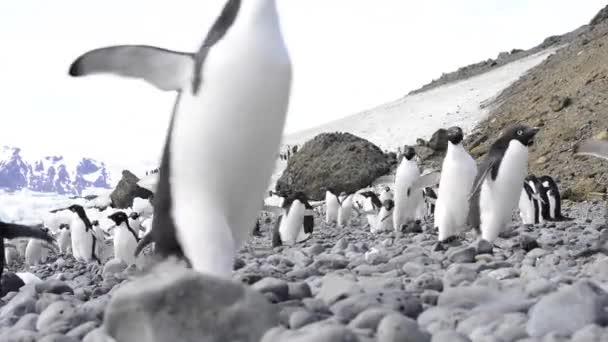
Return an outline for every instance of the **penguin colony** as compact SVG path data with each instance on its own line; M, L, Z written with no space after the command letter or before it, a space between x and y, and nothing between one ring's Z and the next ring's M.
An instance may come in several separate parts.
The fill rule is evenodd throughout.
M474 228L482 239L493 242L510 221L513 210L519 208L521 219L528 224L571 219L562 215L559 189L552 177L528 175L528 150L540 129L517 124L505 129L478 166L463 146L464 133L458 126L447 129L448 145L441 172L421 173L414 147L406 146L400 151L400 161L395 174L375 183L386 185L378 192L371 186L351 194L326 184L324 201L312 202L304 192L287 193L271 192L275 204L258 207L274 167L289 103L292 74L290 58L281 33L275 0L240 1L228 0L197 51L192 53L172 51L152 46L126 45L99 48L83 54L72 63L68 72L73 78L104 73L143 80L160 90L175 92L175 103L167 131L160 167L149 174L158 174L158 183L154 191L154 216L142 218L139 213L114 212L107 217L113 225L103 230L98 222L90 221L84 208L76 204L52 212L70 211L71 221L61 225L54 237L42 228L0 222L0 243L5 250L6 261L14 257L14 246L4 245L4 239L30 238L25 252L28 263L42 262L49 247L87 262L101 263L105 238L112 238L114 257L132 265L145 245L153 243L155 254L160 258L177 256L198 272L229 279L236 251L259 226L256 218L260 210L275 213L277 218L272 237L272 246L297 244L310 238L313 233L315 209L324 207L326 223L347 229L353 215L364 216L371 233L382 231L411 231L433 216L439 244L461 237L469 227ZM608 158L608 147L599 142L587 142L576 153ZM285 160L298 151L294 148L286 152ZM239 130L230 136L222 132ZM228 152L232 158L222 158Z

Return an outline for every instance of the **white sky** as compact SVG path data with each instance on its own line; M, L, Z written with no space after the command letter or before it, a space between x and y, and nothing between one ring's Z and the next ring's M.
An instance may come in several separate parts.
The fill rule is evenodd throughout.
M123 165L157 160L161 149L174 97L174 93L163 93L142 82L109 76L97 76L75 79L67 75L68 66L78 55L97 47L120 44L148 44L176 50L195 52L223 4L222 0L185 1L121 0L86 1L80 0L1 0L0 5L0 41L3 45L0 61L0 111L4 120L0 126L0 145L13 145L43 153L88 156ZM294 82L286 133L293 132L346 116L397 98L441 75L462 66L495 56L501 51L535 46L549 35L561 34L586 23L606 4L606 0L418 0L278 0L283 29L294 67Z

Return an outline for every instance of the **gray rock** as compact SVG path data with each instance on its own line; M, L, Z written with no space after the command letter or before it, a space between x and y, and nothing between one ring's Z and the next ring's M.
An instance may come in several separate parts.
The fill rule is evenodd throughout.
M49 305L40 315L36 324L37 330L46 334L53 333L59 333L63 334L68 332L72 327L81 324L82 319L78 314L76 308L72 303L64 301L59 301Z
M566 335L570 335L587 325L596 323L602 325L608 323L608 318L604 308L608 301L608 294L595 284L587 280L581 280L571 286L561 289L542 298L537 304L533 306L529 313L529 320L527 326L527 333L533 337L539 337L552 332Z
M345 277L332 274L329 274L323 277L321 289L316 297L322 299L327 305L331 305L338 301L346 298L350 296L362 293L363 291L362 287L358 285L354 277L347 278Z
M431 342L471 342L471 341L467 336L457 332L453 330L445 329L447 330L443 330L439 331L432 335Z
M553 291L557 289L557 285L554 283L544 278L540 278L531 281L526 284L525 290L527 295L531 297L535 297L546 294Z
M261 342L306 342L310 341L321 342L359 342L357 335L348 329L340 326L328 325L312 330L291 331L281 327L272 329L267 332L262 339Z
M27 330L14 330L10 329L0 334L0 341L7 342L37 342L39 339L39 334L33 331Z
M456 248L449 251L447 255L450 261L456 263L474 263L477 252L476 248L473 246L465 246L467 247Z
M476 270L472 267L468 265L452 264L448 268L443 277L443 285L446 287L453 287L458 286L464 283L471 283L477 278L477 274Z
M101 327L99 328L94 329L87 334L82 341L85 342L119 342L108 335L102 327ZM139 341L141 340L136 340Z
M519 271L513 268L501 268L492 271L488 273L488 276L493 278L499 280L509 279L519 277Z
M98 324L95 322L85 322L70 330L66 335L74 338L80 341L81 340L90 332L98 327Z
M289 320L289 327L292 329L298 329L306 325L314 322L318 320L316 315L309 311L304 309L300 309L295 311L290 315Z
M353 296L338 302L331 306L330 309L338 320L345 323L349 322L364 310L371 308L385 308L394 310L412 318L416 318L422 311L422 305L419 299L411 293L403 291L377 291Z
M349 261L346 257L340 255L334 254L324 254L318 256L315 260L309 267L310 267L324 274L334 270L343 269L348 265Z
M410 290L432 290L441 292L443 289L443 284L442 280L437 278L434 274L430 273L424 273L419 276L413 280L409 287Z
M316 243L308 247L303 249L303 252L309 255L315 256L320 254L324 252L326 248L322 245L318 243Z
M56 334L49 334L38 340L38 342L78 342L79 340L72 337L61 334L54 333Z
M26 314L35 312L36 304L36 299L35 290L32 286L31 290L22 290L6 304L0 309L0 318L2 319L14 317L18 319L20 317Z
M591 324L584 327L579 330L572 335L571 342L585 342L606 341L608 338L608 331L606 328L602 328L595 324Z
M526 326L527 316L523 313L510 313L505 315L504 315L497 320L476 328L473 332L469 335L473 341L477 341L486 340L495 337L505 341L515 341L528 336L526 332Z
M310 297L312 297L312 295L310 287L306 282L299 282L295 283L291 282L292 283L288 283L288 287L289 299L302 299Z
M416 321L408 317L406 317L400 314L389 314L382 319L379 324L377 330L377 338L379 342L429 342L431 339L431 335L425 331L421 330Z
M33 313L29 313L27 314L22 316L12 327L12 329L17 330L25 330L36 331L36 323L38 319L38 314Z
M491 288L480 286L469 286L465 287L458 287L448 288L441 293L438 300L438 306L448 306L466 308L472 308L485 303L496 300L496 299L501 297L501 292Z
M378 326L378 325L382 319L386 316L390 314L398 314L396 311L388 309L382 308L373 308L362 311L347 325L351 328L356 329L370 329L375 332Z
M233 282L204 275L168 261L155 267L148 275L124 285L113 296L105 314L104 325L108 335L119 341L168 341L178 339L182 341L259 341L266 331L279 323L278 310L265 299L260 293Z
M123 272L128 266L126 263L121 260L115 258L110 260L104 265L104 266L102 274L103 273L104 278L110 275L114 275Z
M486 240L480 238L475 241L472 246L475 248L476 254L492 254L493 252L493 244Z
M283 301L289 299L289 288L287 282L283 280L271 277L267 277L257 282L250 287L262 293L272 293L276 296L279 301Z
M73 289L66 283L62 281L58 280L49 279L35 285L35 288L38 293L46 293L61 294L65 293L72 294L74 293Z
M302 251L297 249L291 249L286 252L286 254L287 258L292 261L297 267L305 267L309 265L313 262L313 259L307 255Z

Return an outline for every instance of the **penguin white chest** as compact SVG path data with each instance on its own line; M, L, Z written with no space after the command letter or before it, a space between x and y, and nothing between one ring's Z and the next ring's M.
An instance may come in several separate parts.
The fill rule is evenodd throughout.
M340 205L336 196L330 192L328 191L325 198L326 200L326 223L337 222L338 220L338 214L340 206Z
M91 259L93 238L92 232L87 232L86 227L84 223L80 217L75 213L70 225L71 236L72 246L72 252L75 258L80 259L89 260Z
M353 196L352 194L343 198L338 212L338 225L346 225L352 215L353 207Z
M129 265L135 263L135 259L134 252L137 246L137 242L132 234L124 223L121 223L116 229L116 234L114 238L114 250L115 258L123 261Z
M291 83L291 63L279 29L276 9L268 7L248 18L245 14L239 16L223 38L211 48L201 70L202 83L198 93L194 94L189 83L183 90L176 106L170 145L170 171L174 216L178 241L196 270L222 276L231 271L235 250L249 234L259 209L259 201L267 188L282 134L288 105Z
M448 141L448 149L441 170L441 176L438 191L438 196L435 209L435 225L438 229L440 241L444 240L449 237L460 233L465 227L469 206L468 197L476 177L477 173L477 168L474 160L461 145L454 145Z
M58 241L59 248L61 253L65 254L67 253L70 246L71 241L70 232L68 229L62 229L60 233L58 239L57 243Z
M283 217L279 230L280 235L283 242L288 245L292 245L296 243L300 234L303 229L303 220L305 212L305 206L300 201L296 200L292 204L287 215Z
M496 178L493 182L490 174L484 181L481 188L479 203L481 224L482 238L491 242L495 240L502 229L509 221L521 195L521 188L527 172L528 166L528 148L516 140L512 140L506 150L499 167Z
M417 164L414 160L408 160L404 159L399 166L396 173L395 182L395 193L394 197L395 205L393 212L394 230L399 230L406 224L415 219L419 205L424 200L421 192L411 188L414 182L421 176Z

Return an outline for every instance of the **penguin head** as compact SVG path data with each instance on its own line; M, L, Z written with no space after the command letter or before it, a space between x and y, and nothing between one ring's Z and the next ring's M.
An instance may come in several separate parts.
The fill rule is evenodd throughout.
M112 220L116 225L120 225L122 223L127 222L128 218L128 217L125 213L121 211L118 211L108 216L108 218Z
M336 195L336 191L334 187L329 186L327 187L322 187L321 190L324 191L329 192L334 195Z
M80 215L86 214L85 213L85 211L83 207L77 204L74 204L67 208L71 211Z
M385 192L390 192L390 187L388 186L387 185L384 189Z
M383 203L383 207L388 211L392 210L394 206L394 201L390 199L389 200L385 200Z
M93 220L91 223L91 225L95 227L95 226L99 226L99 221L97 220Z
M457 126L454 126L447 129L447 137L448 141L455 145L460 144L463 140L463 132L461 128Z
M416 155L414 147L405 145L403 149L403 156L408 160L412 160L415 156Z
M515 140L519 141L523 146L529 146L533 145L535 136L539 131L541 129L534 127L530 127L523 125L516 125L509 128L504 132L503 136L510 141Z
M137 212L131 212L129 216L131 219L136 220L140 217L139 213Z
M290 207L294 201L298 201L303 204L307 204L308 203L308 199L307 195L303 192L299 191L296 191L296 192L286 197L283 203L283 207L286 208Z

